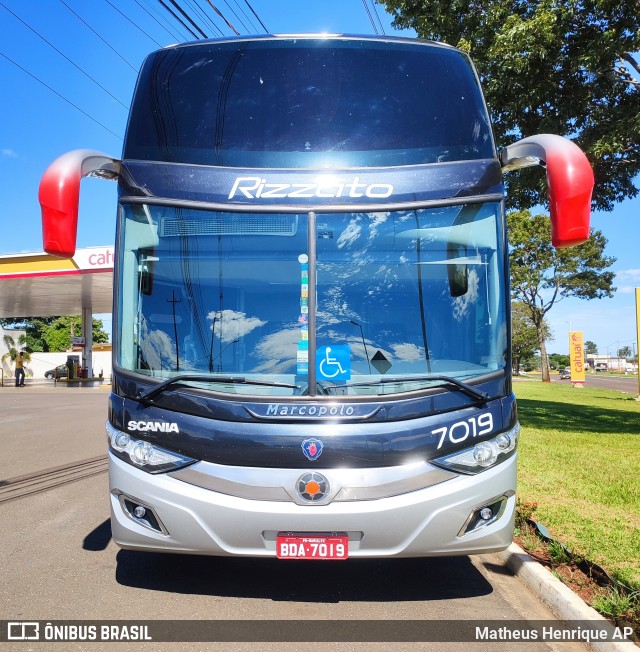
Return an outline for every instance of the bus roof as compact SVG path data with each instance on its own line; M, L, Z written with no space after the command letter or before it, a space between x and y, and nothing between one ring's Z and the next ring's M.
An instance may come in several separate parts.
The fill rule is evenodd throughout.
M341 169L360 167L383 167L496 158L487 112L474 68L465 54L447 45L407 38L310 34L227 38L172 46L152 53L143 64L133 102L124 148L124 159L248 168L306 168Z

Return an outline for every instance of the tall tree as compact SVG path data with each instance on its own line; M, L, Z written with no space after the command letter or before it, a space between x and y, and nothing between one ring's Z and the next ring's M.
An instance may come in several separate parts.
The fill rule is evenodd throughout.
M617 356L620 358L631 358L632 356L632 352L631 347L627 346L624 346L617 351Z
M592 340L587 340L584 344L585 352L589 355L597 355L598 353L598 348L595 342L591 341Z
M26 348L32 352L50 352L67 350L70 346L71 330L75 336L81 334L81 316L74 316L33 317L13 318L0 318L0 326L18 326L26 331ZM108 333L103 330L102 320L92 319L93 343L106 343L109 339Z
M513 301L511 306L512 344L512 360L514 371L517 376L520 372L520 368L523 361L533 356L539 349L539 342L536 327L531 319L530 312L527 305L520 301ZM544 335L547 337L549 332L547 328Z
M441 41L468 51L477 67L491 112L498 145L504 146L520 138L540 133L553 133L573 138L587 155L595 172L594 208L610 211L616 202L639 193L637 182L640 171L640 69L636 53L640 50L640 11L636 0L451 0L378 0L394 17L394 26L414 29L420 37ZM514 208L528 208L545 203L544 174L531 168L508 176L509 200Z
M550 242L550 221L546 215L533 215L527 210L511 212L507 217L509 233L509 255L511 270L512 299L523 302L526 306L537 333L542 365L542 378L546 383L550 380L544 321L545 316L558 301L568 297L591 299L611 297L616 289L612 286L615 274L607 269L615 262L615 258L606 256L604 252L607 241L600 231L592 229L590 239L579 246L565 249L555 249Z
M8 362L13 365L20 351L22 350L24 359L28 363L31 359L31 355L26 349L27 340L26 335L22 334L16 338L13 336L5 334L3 338L7 351L2 357L2 362Z
M44 340L49 351L64 351L70 348L71 344L71 337L81 335L82 329L82 320L80 315L75 316L65 316L56 318L44 331ZM108 335L102 328L102 322L93 318L93 343L103 343L108 341Z

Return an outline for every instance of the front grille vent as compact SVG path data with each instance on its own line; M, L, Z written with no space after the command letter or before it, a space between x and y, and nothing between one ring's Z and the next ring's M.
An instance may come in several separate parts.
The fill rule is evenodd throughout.
M160 220L160 237L193 236L244 235L259 235L292 236L297 232L298 215L292 215L264 214L248 215L224 214L197 218L189 217L165 217Z

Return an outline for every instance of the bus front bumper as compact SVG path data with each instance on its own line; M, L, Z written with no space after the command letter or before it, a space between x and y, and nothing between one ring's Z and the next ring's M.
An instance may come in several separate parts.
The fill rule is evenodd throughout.
M447 478L427 487L385 497L358 499L357 492L346 500L335 500L327 504L301 504L285 499L259 499L233 494L233 482L224 484L225 493L178 479L181 473L151 475L109 454L110 495L113 540L124 549L224 556L276 557L276 538L279 533L346 533L349 538L349 557L413 557L473 554L503 550L512 542L515 509L516 455L477 475L449 474ZM320 469L321 473L332 483L345 471L337 469ZM478 515L488 507L494 511L491 518L483 521ZM304 470L282 470L293 477L304 475ZM363 478L377 470L359 469L358 474ZM264 474L277 475L279 470L263 469ZM260 487L255 487L256 497L260 496Z

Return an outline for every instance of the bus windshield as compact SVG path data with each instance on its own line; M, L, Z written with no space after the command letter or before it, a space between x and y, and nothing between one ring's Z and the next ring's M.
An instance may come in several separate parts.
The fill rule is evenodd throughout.
M121 204L118 304L119 365L126 370L164 380L182 374L241 378L275 383L262 385L215 382L208 386L212 391L281 397L303 392L312 364L324 393L348 395L396 394L429 388L428 376L446 375L464 381L504 369L507 362L506 281L503 258L504 236L499 203L483 203L404 211L324 213L281 213L219 212L173 206L168 201L165 205Z
M446 46L429 43L349 38L281 38L201 43L164 49L148 57L141 71L126 136L124 158L215 166L258 168L329 168L378 167L494 158L495 154L487 112L473 67L465 54Z

